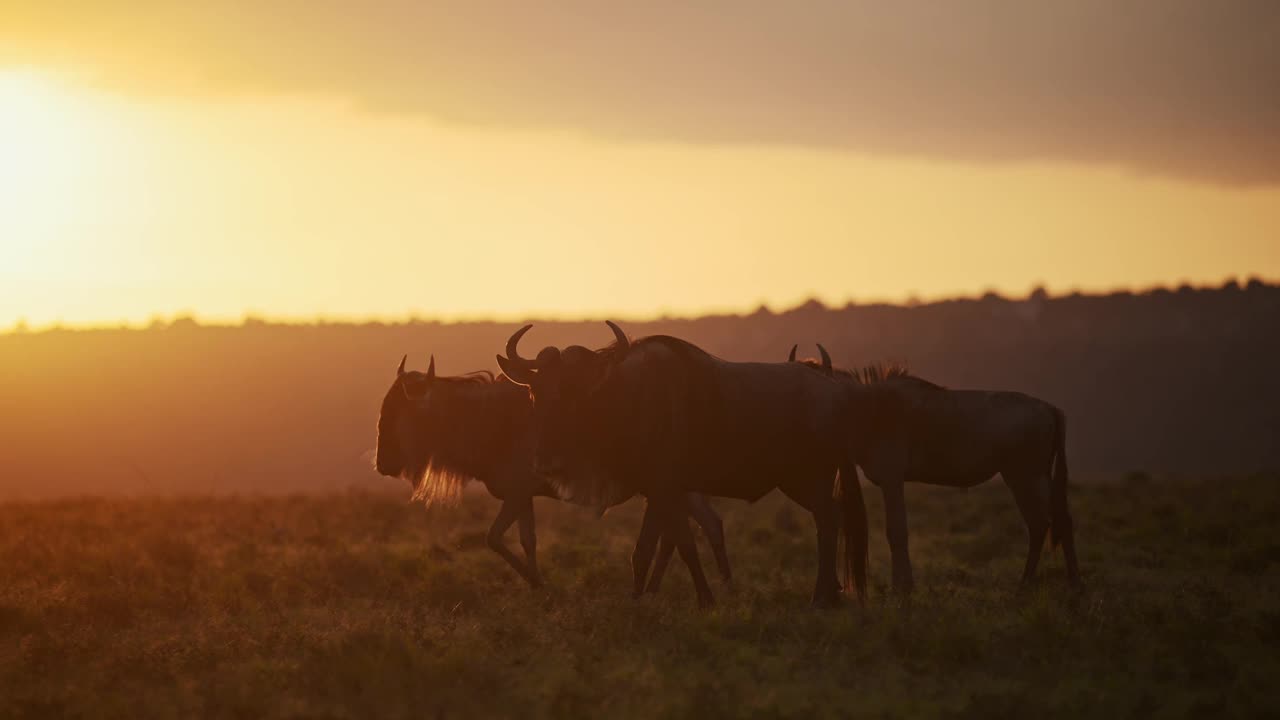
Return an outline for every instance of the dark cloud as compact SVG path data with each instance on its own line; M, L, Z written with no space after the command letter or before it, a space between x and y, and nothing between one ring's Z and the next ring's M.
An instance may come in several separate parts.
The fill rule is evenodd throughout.
M1142 171L1234 183L1273 183L1280 180L1280 3L1269 0L1100 0L931 2L775 1L523 2L263 2L244 0L184 4L137 1L89 3L73 11L58 2L19 11L17 20L0 27L0 58L56 61L94 69L104 82L152 92L243 91L336 93L382 109L425 113L451 122L568 129L624 139L796 144L976 161L1043 160L1114 164Z

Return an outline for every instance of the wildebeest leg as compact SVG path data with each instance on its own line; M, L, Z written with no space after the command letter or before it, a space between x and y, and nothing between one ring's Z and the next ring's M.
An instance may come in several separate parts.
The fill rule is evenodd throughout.
M652 573L649 577L646 589L647 593L656 593L660 588L661 582L670 560L676 549L669 533L663 533L660 538L657 554Z
M524 501L523 506L518 518L520 538L521 545L524 551L528 570L528 578L533 587L538 587L542 584L537 564L535 521L533 505L533 499L530 497Z
M707 497L698 493L689 493L687 507L689 516L702 528L712 549L719 570L725 583L731 585L732 575L727 553L722 520L712 507ZM664 533L660 539L657 557L646 587L646 593L656 593L659 589L667 567L676 547L669 533Z
M819 506L822 501L814 497L814 494L808 492L804 493L799 492L794 488L787 486L780 486L780 490L788 497L814 516L816 521ZM841 591L838 576L835 576L833 582L830 592L838 595ZM837 515L837 532L839 520Z
M1056 543L1060 543L1063 548L1068 580L1072 586L1078 589L1081 585L1075 545L1073 524L1068 507L1067 497L1068 471L1065 449L1065 419L1059 410L1057 414L1057 432L1055 458L1051 473L1050 485L1051 535Z
M907 515L905 501L904 483L901 479L885 480L881 485L884 498L886 517L886 533L890 546L892 558L892 576L893 587L897 592L908 593L913 589L912 572L908 548Z
M1047 489L1048 477L1037 473L1013 472L1003 472L1003 476L1006 484L1010 489L1026 524L1028 535L1028 552L1021 582L1025 586L1033 581L1045 540L1049 530L1049 520L1047 510L1047 493L1041 493L1038 485L1042 483Z
M535 575L531 574L524 562L505 546L503 537L505 533L518 518L524 505L519 501L504 500L499 512L487 534L487 545L505 559L531 586L536 587L541 583Z
M702 529L706 536L711 547L720 573L726 583L732 583L732 575L727 550L722 519L715 511L707 497L698 493L690 493L688 497L689 514Z
M839 591L840 585L836 568L837 546L837 538L839 526L835 503L827 501L818 501L813 513L817 531L818 555L818 573L812 601L813 607L833 607L839 604Z
M662 515L665 522L664 531L670 535L681 558L689 569L697 594L698 605L705 608L714 604L714 598L700 563L695 542L689 526L687 508L681 498L673 500L668 500L662 503Z
M638 597L644 592L645 583L659 537L662 533L665 520L662 516L661 510L651 498L647 503L638 537L631 559L633 571L633 596Z

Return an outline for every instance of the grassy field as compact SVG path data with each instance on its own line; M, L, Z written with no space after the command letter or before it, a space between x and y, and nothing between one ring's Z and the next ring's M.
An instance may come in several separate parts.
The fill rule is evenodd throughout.
M628 556L639 508L633 503L602 518L546 500L537 506L545 590L531 591L483 543L483 533L496 505L486 497L469 497L458 507L426 510L389 495L358 493L299 498L86 500L0 505L0 717L138 717L779 716L934 716L938 717L1276 715L1280 704L1280 477L1164 483L1138 476L1117 484L1074 487L1072 497L1087 591L1077 596L1065 590L1059 554L1048 560L1040 587L1024 594L1015 590L1026 544L1019 515L1001 483L966 492L911 488L909 492L918 592L907 601L887 594L888 565L877 490L866 492L873 518L872 593L867 606L815 612L807 607L815 563L811 520L774 495L754 506L721 501L737 576L733 590L718 586L719 606L698 613L684 567L674 562L661 596L630 600Z

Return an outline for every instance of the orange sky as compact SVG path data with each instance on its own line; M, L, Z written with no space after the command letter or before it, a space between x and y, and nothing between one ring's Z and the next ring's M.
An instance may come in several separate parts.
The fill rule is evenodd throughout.
M137 2L89 4L55 14L43 3L17 9L0 28L0 329L24 317L30 324L142 322L157 312L234 320L246 312L292 317L600 315L642 316L793 304L813 295L830 302L971 294L992 288L1019 295L1038 283L1059 291L1280 276L1280 103L1270 83L1278 52L1264 41L1276 18L1227 15L1208 27L1187 2L1164 3L1170 17L1139 46L1122 44L1124 25L1145 20L1134 10L1095 33L1083 1L1075 18L1033 12L932 18L924 9L887 15L873 5L817 3L804 17L780 16L774 4L736 4L737 25L661 3L659 10L524 18L517 5L463 4L452 14L389 1L355 18L324 2L295 17L234 0L218 5L225 13ZM1078 34L1068 51L1052 47L1047 29Z

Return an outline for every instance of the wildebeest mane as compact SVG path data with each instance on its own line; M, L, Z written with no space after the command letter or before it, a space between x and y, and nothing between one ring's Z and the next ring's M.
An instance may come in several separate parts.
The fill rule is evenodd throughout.
M863 385L870 385L898 378L908 378L936 387L936 385L911 374L908 367L905 363L894 361L881 361L872 363L847 371L848 375Z
M505 374L496 376L493 372L486 370L480 370L455 376L436 376L432 382L452 384L475 384L484 385L497 383L501 378L505 378Z
M924 386L936 389L944 389L942 386L911 374L906 363L895 361L881 361L850 369L834 367L830 371L835 377L854 381L860 385L868 386L894 379L908 379ZM818 361L811 359L797 361L812 369L822 372L827 371Z

